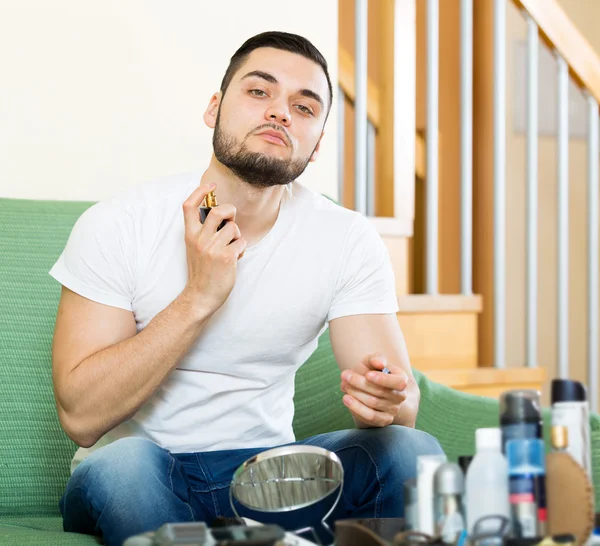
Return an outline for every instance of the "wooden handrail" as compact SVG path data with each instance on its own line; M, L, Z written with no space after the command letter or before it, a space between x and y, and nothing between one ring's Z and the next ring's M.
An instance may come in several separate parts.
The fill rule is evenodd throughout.
M339 84L346 96L350 101L354 102L356 97L354 75L355 68L352 56L343 48L339 46L338 53L338 74ZM367 86L367 114L368 118L375 127L379 129L380 121L380 98L379 89L372 80L368 77Z
M541 36L551 49L557 50L567 63L571 75L578 85L586 90L600 103L600 59L592 47L560 6L556 0L513 0L513 4L527 12L538 25Z
M473 313L480 313L483 308L482 298L478 295L464 296L466 295L439 295L417 294L412 294L408 295L403 295L398 297L399 312L404 314L415 313L447 313L451 312L458 313L462 313L466 312Z

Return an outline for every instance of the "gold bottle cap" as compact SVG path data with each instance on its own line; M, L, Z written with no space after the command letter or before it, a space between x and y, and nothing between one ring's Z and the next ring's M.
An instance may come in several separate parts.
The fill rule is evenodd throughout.
M217 202L216 197L214 191L210 191L205 198L205 206L210 208L215 207L217 206Z
M568 446L568 431L567 427L563 426L553 426L551 429L551 442L554 449L566 449Z

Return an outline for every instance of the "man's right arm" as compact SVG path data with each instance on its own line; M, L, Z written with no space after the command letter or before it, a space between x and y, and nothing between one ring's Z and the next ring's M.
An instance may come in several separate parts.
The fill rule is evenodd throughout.
M100 304L87 299L63 287L57 318L53 346L53 377L58 414L62 426L73 441L84 447L92 446L102 435L133 415L155 391L177 365L199 334L210 316L183 293L158 315L137 336L135 321L132 312Z
M95 444L104 434L135 414L167 377L190 348L212 315L226 300L234 285L237 261L246 247L235 221L235 208L229 205L221 205L209 215L203 226L199 223L198 206L211 186L200 186L186 201L184 208L188 270L188 281L182 293L137 334L133 312L93 302L63 287L58 311L53 346L53 382L59 419L67 434L80 446L89 447ZM222 230L216 231L223 219L231 220Z

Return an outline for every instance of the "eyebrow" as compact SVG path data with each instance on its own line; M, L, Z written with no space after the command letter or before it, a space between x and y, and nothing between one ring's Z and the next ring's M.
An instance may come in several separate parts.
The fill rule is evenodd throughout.
M258 77L270 83L275 84L279 83L277 79L271 74L259 70L255 70L248 73L241 78L243 80L247 78L254 77ZM321 96L317 93L309 89L301 89L299 92L301 95L314 100L318 102L323 109L325 105L324 101Z

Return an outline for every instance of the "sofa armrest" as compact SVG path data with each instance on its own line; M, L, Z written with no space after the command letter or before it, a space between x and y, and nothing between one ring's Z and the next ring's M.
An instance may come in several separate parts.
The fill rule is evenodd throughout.
M499 426L498 409L498 402L494 399L463 393L429 380L423 373L413 370L421 392L421 397L416 427L434 436L440 443L449 460L456 462L460 455L473 455L475 451L475 430L479 428L495 427Z
M591 438L592 464L593 481L595 496L595 501L596 511L598 511L598 507L600 507L600 417L597 413L590 416Z
M424 374L413 370L421 391L421 400L416 427L434 436L440 443L449 460L456 462L460 455L473 455L475 451L475 431L478 427L499 427L499 405L497 400L460 392L429 380ZM596 506L600 506L600 415L592 414L590 418L593 479L596 502ZM550 446L551 414L549 408L543 408L545 446L548 452Z

